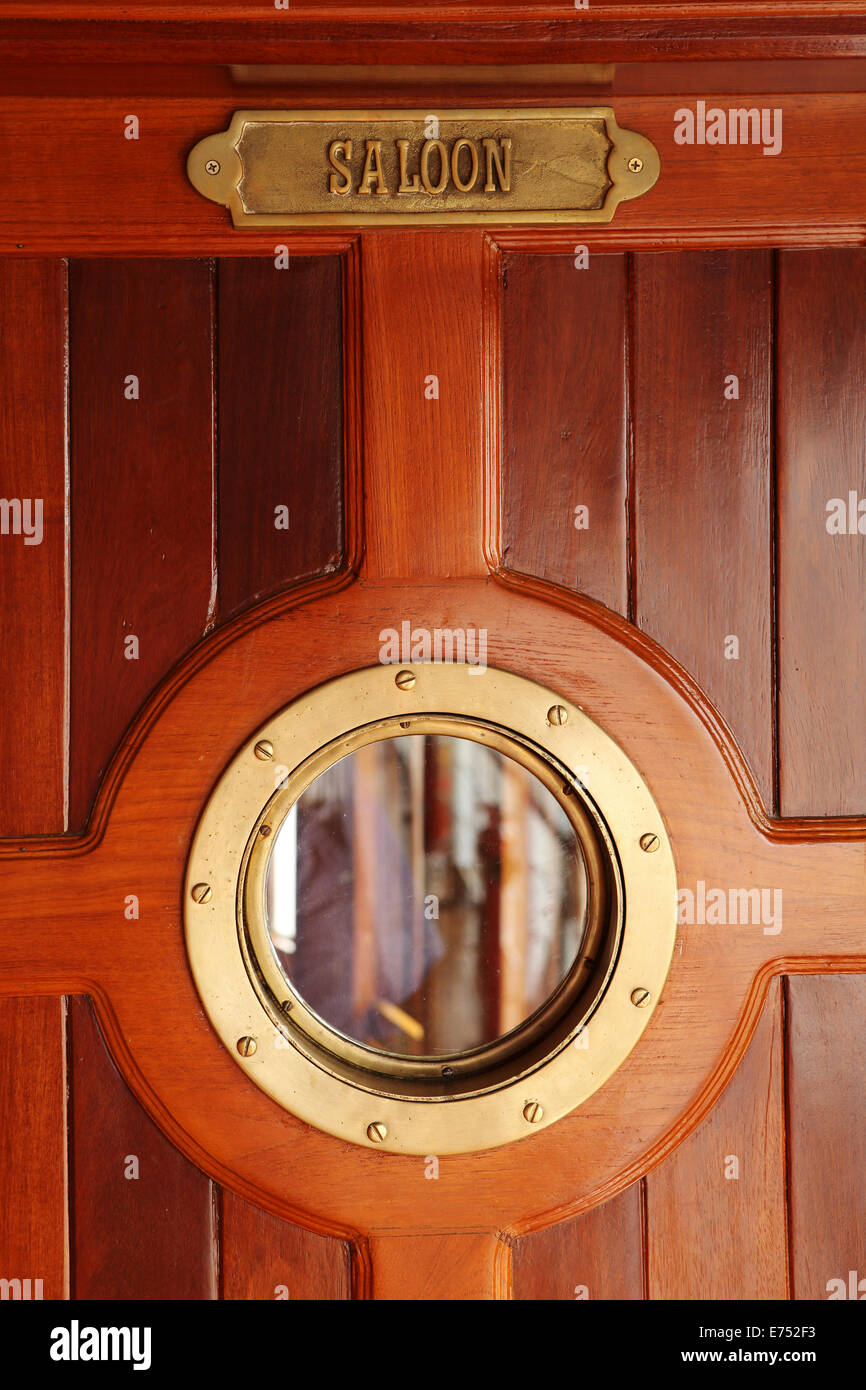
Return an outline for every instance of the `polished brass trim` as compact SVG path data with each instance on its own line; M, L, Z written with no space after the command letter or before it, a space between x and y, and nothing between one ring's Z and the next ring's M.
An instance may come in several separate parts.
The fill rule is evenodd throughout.
M238 898L238 934L247 967L273 1022L293 1045L325 1069L377 1094L411 1095L422 1101L477 1093L494 1088L530 1070L552 1051L555 1042L564 1047L590 1013L607 982L619 944L622 922L622 890L614 849L603 822L576 778L565 767L511 731L456 715L425 714L407 718L404 713L352 730L315 753L291 774L265 805L250 832L243 861ZM464 1052L426 1057L391 1055L339 1034L309 1006L282 972L270 942L263 907L267 866L278 828L305 789L330 766L357 749L381 740L408 734L445 734L468 738L510 756L534 773L561 805L572 823L587 871L589 915L580 951L558 989L527 1020L495 1041ZM262 838L262 826L271 827L272 835Z
M310 1123L345 1140L394 1152L443 1154L498 1146L550 1125L592 1094L626 1058L650 1020L668 973L676 932L676 883L672 852L660 813L636 769L601 729L562 696L510 672L445 663L402 667L415 677L414 685L397 688L393 667L377 666L332 680L301 697L253 734L222 775L203 812L189 854L184 901L187 946L194 978L211 1021L236 1062L276 1101ZM335 1032L292 991L276 960L264 922L263 882L274 830L304 787L351 749L407 730L455 733L498 748L539 775L573 820L590 874L587 946L556 994L519 1028L488 1046L454 1057L399 1057L369 1049ZM598 960L582 981L580 964L592 945ZM210 899L197 901L191 890L204 882L212 888ZM658 850L648 855L640 846L647 834L658 838ZM273 749L273 759L261 760L263 744ZM561 723L548 719L552 709L562 711Z
M645 136L620 128L610 106L547 108L444 109L435 114L436 136L430 136L432 115L424 110L236 111L227 130L203 138L189 153L186 170L194 187L204 196L229 208L235 226L285 227L298 226L500 225L609 222L620 202L640 196L654 186L660 171L659 152ZM494 146L500 164L486 162L487 146ZM462 144L462 166L454 146Z

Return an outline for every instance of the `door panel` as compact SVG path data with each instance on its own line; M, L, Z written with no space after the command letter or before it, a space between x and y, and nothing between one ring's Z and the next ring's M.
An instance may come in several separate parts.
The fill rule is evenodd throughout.
M0 717L5 794L0 809L0 1133L0 1278L42 1279L46 1296L195 1299L658 1299L827 1297L832 1279L863 1268L863 923L864 757L856 692L866 679L861 536L827 532L827 500L866 495L862 246L821 244L863 239L851 178L820 157L821 139L862 141L864 95L792 95L785 108L797 174L785 186L771 161L735 148L723 170L708 149L676 153L666 87L624 100L618 118L657 141L668 181L609 228L285 233L234 231L181 182L179 153L244 103L212 78L204 96L168 104L157 88L135 100L149 140L108 152L78 219L36 217L25 198L0 215L29 259L0 261L0 405L6 493L45 499L43 544L0 535L0 613L9 661ZM228 759L280 704L353 667L378 667L381 629L407 622L490 625L490 664L548 680L608 730L663 799L683 885L699 873L786 885L782 931L683 921L662 1005L629 1060L571 1116L511 1146L443 1156L386 1153L329 1138L264 1096L215 1036L193 985L182 938L182 874L200 810ZM128 97L64 98L61 147L74 106L77 138L96 148ZM31 98L2 97L16 187L40 142ZM57 198L60 147L39 186L42 204ZM23 1043L39 1070L18 1065ZM61 108L40 97L41 120Z

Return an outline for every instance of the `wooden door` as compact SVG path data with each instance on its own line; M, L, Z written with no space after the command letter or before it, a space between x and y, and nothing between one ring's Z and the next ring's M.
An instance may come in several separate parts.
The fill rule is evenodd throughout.
M863 15L727 19L724 6L698 5L647 40L641 19L612 3L575 16L441 13L444 41L429 18L377 10L328 31L328 5L286 19L156 4L137 20L107 22L99 4L66 5L62 24L35 3L0 21L7 192L0 215L0 429L2 433L0 935L0 1276L4 1297L163 1299L818 1299L866 1296L865 1058L866 620L866 258L861 170L866 159ZM436 1160L344 1144L299 1121L255 1087L218 1041L197 997L184 950L181 895L191 834L221 768L270 713L318 683L372 662L379 629L402 620L486 627L492 664L561 689L616 739L647 780L668 823L682 894L675 960L661 1005L632 1057L575 1115L513 1145ZM620 124L649 136L662 156L660 183L602 227L238 230L185 179L186 152L242 107L509 106L612 104ZM700 103L784 111L783 150L678 143L675 112ZM708 892L776 892L759 922L708 915ZM511 77L468 70L483 41L486 63L525 64ZM228 63L301 65L282 75L233 71ZM594 72L540 66L607 63Z

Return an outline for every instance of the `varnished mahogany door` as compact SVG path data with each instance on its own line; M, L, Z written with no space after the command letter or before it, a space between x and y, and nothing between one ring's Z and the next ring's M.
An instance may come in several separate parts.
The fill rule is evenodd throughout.
M222 68L84 68L45 68L56 55L38 20L6 35L31 64L1 71L12 179L0 229L0 419L6 511L0 543L0 608L4 653L0 875L0 1111L3 1117L0 1277L44 1298L540 1299L813 1298L864 1296L866 1273L865 969L866 345L862 203L842 165L866 160L866 78L855 63L792 72L783 24L760 68L653 65L607 78L618 120L656 142L664 171L658 187L603 228L238 232L184 180L185 151L250 100ZM585 708L639 766L667 821L684 896L672 975L646 1036L621 1070L571 1117L509 1147L450 1157L391 1155L334 1140L295 1119L257 1089L216 1039L192 984L182 934L182 877L195 822L224 764L266 717L312 685L375 661L380 629L406 621L486 628L491 663L544 682ZM786 161L674 145L674 108L723 91L786 110ZM363 83L294 79L255 90L260 105L362 105ZM759 889L782 895L761 921L713 921L706 893ZM507 90L515 105L597 101L599 89L527 78ZM431 104L407 76L376 97L406 106ZM88 197L71 206L69 168L88 153ZM418 63L436 61L433 47L387 20ZM163 57L156 29L137 36L143 61ZM435 101L466 106L466 90L448 81ZM266 33L253 60L289 60ZM308 34L288 58L322 58ZM501 105L489 88L469 85L470 101Z

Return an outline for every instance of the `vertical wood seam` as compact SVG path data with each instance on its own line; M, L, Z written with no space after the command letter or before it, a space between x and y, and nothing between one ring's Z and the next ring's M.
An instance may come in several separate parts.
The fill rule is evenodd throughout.
M363 383L364 344L363 337L363 281L361 269L361 240L359 232L353 236L348 247L339 254L341 282L341 335L343 442L343 492L340 521L343 541L343 561L337 573L350 579L357 577L363 562L366 545L364 505L364 455L365 417Z
M771 257L772 291L770 332L769 466L769 552L771 599L770 626L770 652L771 670L770 693L771 745L771 814L778 817L781 805L780 784L779 718L779 624L778 557L779 532L777 451L778 431L778 364L779 250L773 250Z
M502 500L502 372L502 302L504 287L504 262L501 248L491 235L485 233L482 263L482 367L481 371L482 413L483 517L482 550L489 569L495 574L503 571L501 524Z
M793 1230L791 1200L793 1188L792 1179L790 1070L791 1055L790 1040L790 1010L789 977L786 973L780 977L781 1018L781 1034L782 1050L780 1076L782 1090L785 1200L786 1274L787 1296L790 1301L795 1297Z
M641 1273L642 1299L646 1301L650 1298L649 1287L649 1232L648 1209L648 1188L646 1176L640 1178L639 1196L640 1200L641 1246Z
M203 636L212 630L216 623L219 595L219 516L218 497L219 475L219 380L218 333L219 311L218 295L219 289L219 259L214 257L209 260L210 280L210 382L211 414L211 585L203 632Z
M64 456L64 626L62 659L64 672L63 687L63 724L62 815L63 833L69 833L70 823L71 738L71 624L72 620L71 607L71 448L70 425L70 357L69 282L69 260L65 257L62 262L63 274L62 308L63 316L63 424Z
M636 376L636 326L635 281L637 266L634 252L628 251L625 255L626 299L626 313L624 339L625 367L624 391L626 466L626 616L630 623L637 624L637 536L636 513L636 463L634 421L635 384Z

